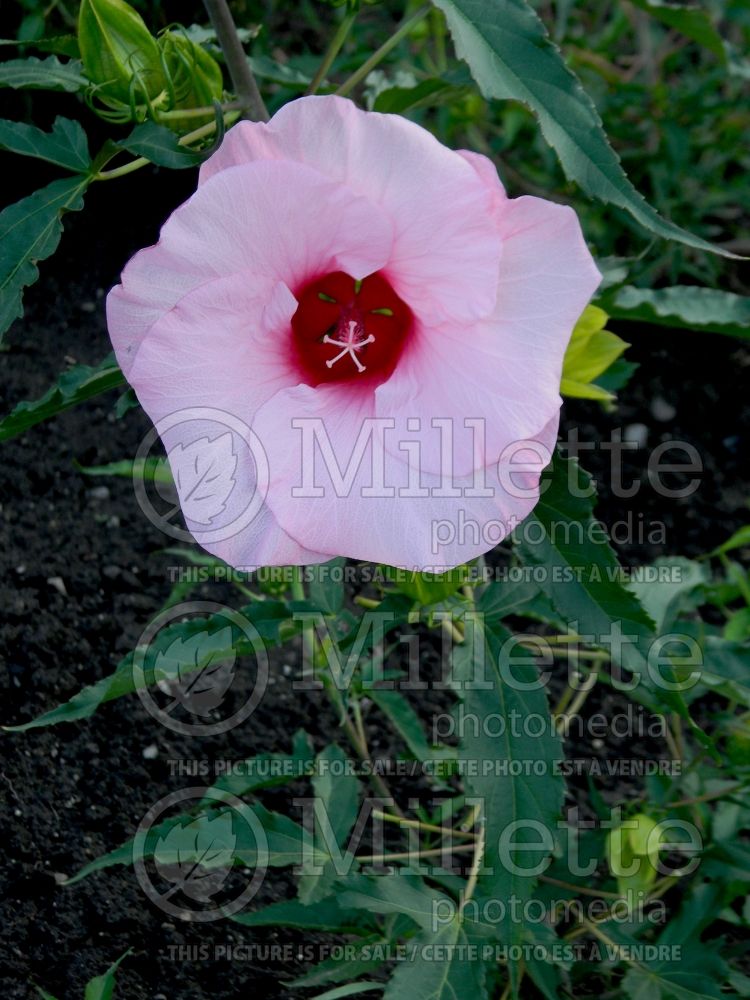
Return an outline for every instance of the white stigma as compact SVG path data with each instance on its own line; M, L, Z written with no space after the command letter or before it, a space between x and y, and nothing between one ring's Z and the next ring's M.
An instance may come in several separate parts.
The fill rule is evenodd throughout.
M354 363L359 373L365 372L366 368L360 361L356 353L368 344L375 342L375 337L371 334L364 339L356 339L361 327L353 320L348 320L345 339L333 339L326 334L323 339L323 343L334 345L343 349L333 358L325 362L329 369L340 360L348 355Z

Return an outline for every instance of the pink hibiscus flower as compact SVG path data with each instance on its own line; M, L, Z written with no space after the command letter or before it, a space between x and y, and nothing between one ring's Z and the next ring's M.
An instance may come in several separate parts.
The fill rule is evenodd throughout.
M364 112L337 97L308 97L286 104L268 124L241 122L228 133L219 150L202 166L197 192L166 221L158 244L135 255L107 299L109 329L119 363L164 441L187 526L199 543L235 567L314 563L342 555L428 571L454 567L490 549L530 512L539 496L539 478L557 438L561 362L574 325L600 280L573 210L533 197L508 199L491 162L480 155L446 148L424 129L401 117Z

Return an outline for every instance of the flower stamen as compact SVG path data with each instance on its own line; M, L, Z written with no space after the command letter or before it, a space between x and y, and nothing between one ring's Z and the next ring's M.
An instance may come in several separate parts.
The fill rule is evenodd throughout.
M348 354L354 363L359 373L363 373L366 369L355 353L376 340L372 334L361 340L356 339L362 331L362 326L352 319L347 322L346 340L332 338L327 333L323 338L323 343L343 348L335 357L325 361L326 365L329 369Z

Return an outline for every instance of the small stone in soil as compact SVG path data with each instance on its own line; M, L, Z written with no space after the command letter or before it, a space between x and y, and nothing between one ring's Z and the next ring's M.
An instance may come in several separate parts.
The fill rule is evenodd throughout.
M661 422L667 422L673 420L676 415L676 408L661 397L655 396L651 403L650 408L653 418Z

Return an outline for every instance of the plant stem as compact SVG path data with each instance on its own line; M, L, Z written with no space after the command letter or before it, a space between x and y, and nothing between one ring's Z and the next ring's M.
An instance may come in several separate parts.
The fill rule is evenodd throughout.
M324 691L339 715L340 723L352 747L363 764L369 765L371 761L363 726L361 732L352 721L340 692L330 674L325 674L321 676ZM393 804L392 808L399 816L403 816L384 778L370 767L368 776L379 795ZM306 596L300 567L294 567L290 590L294 599L304 601ZM303 631L303 641L306 645L306 654L309 658L309 662L314 666L315 650L315 635Z
M373 810L372 816L388 822L396 823L403 827L417 829L441 834L443 836L454 836L466 839L477 840L477 835L452 828L453 827L444 827L383 812L379 810Z
M480 827L480 832L475 845L475 852L465 891L461 895L461 899L459 907L459 916L461 916L466 906L470 901L476 889L485 849L485 827L483 823Z
M392 861L407 860L417 858L441 856L446 853L445 848L435 848L419 851L409 851L375 855L356 856L356 860L361 863L376 864ZM475 845L464 845L451 848L450 854L462 852L475 851Z
M253 120L268 121L269 116L240 40L226 0L204 0L204 4L224 55L229 73L236 93L243 107L244 112L243 117Z
M550 876L546 876L542 874L538 878L542 882L572 891L577 894L586 895L598 898L617 900L623 899L620 894L601 890L593 889L560 880Z
M336 57L340 51L357 17L358 9L356 8L342 19L325 53L322 61L307 91L308 95L314 95L322 84Z
M168 121L182 118L201 117L209 114L214 115L216 109L212 106L204 106L202 107L169 111L159 111L156 116L158 121ZM226 112L236 110L242 110L243 106L238 100L221 105L222 111Z
M425 5L417 10L412 16L404 20L392 36L371 55L354 74L347 79L335 92L338 96L345 96L359 84L390 52L432 9L431 5Z

